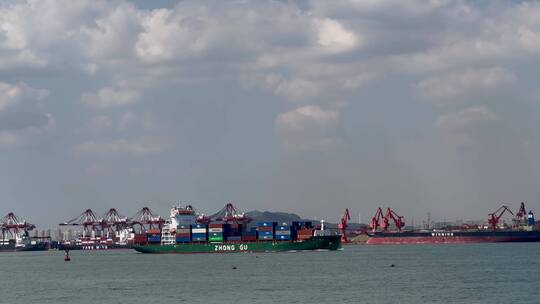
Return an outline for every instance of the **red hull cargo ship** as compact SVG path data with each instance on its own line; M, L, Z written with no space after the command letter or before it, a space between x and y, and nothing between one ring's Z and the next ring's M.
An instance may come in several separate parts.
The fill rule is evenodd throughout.
M367 233L369 238L365 244L454 244L477 243L520 242L540 242L540 230L536 229L536 225L532 211L526 212L523 202L519 210L515 215L507 206L503 206L493 213L489 214L488 225L477 227L473 229L442 229L411 231L402 231L401 228L405 226L403 217L396 214L392 209L388 208L385 214L380 207L372 220L370 226L371 231ZM513 215L511 226L501 225L500 220L505 211ZM397 231L388 231L389 226L392 221Z
M468 231L437 230L433 231L421 231L385 232L369 233L368 236L367 244L429 244L462 243L485 243L508 242L540 242L540 231L488 231Z

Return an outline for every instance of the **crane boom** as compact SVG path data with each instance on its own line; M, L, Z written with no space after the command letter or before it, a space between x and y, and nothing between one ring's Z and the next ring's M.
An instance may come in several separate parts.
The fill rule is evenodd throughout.
M514 215L514 214L506 205L502 205L502 206L495 211L495 212L488 214L488 222L492 229L496 230L499 223L500 219L504 214L506 212L510 213L510 214Z
M349 209L347 208L346 208L344 213L342 217L341 216L341 221L338 225L338 229L340 230L341 234L341 239L342 243L349 243L349 241L347 238L346 231L349 225L350 217Z

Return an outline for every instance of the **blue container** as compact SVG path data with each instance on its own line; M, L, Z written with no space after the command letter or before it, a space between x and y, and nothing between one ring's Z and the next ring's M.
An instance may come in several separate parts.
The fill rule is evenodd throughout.
M191 238L185 237L177 237L176 240L177 243L184 243L191 242Z
M206 238L207 236L207 234L205 233L193 233L192 236L193 238L200 237Z
M276 223L272 222L258 222L257 225L257 227L271 227L275 226L274 224Z
M268 235L272 236L274 233L271 231L259 231L258 234L260 236L268 236Z
M207 228L207 225L203 224L196 224L191 226L193 227L191 228Z
M241 241L241 237L239 236L230 236L226 238L227 240L232 241Z
M276 237L274 237L278 240L291 240L291 236L289 235L276 235Z
M193 237L192 240L192 241L196 242L197 241L201 242L199 241L207 241L207 238L205 237Z
M161 240L161 236L157 234L152 234L154 235L148 235L148 242L153 242L151 243L160 242Z
M263 236L259 236L258 239L261 240L273 240L273 236L272 235L268 236L267 235Z
M278 225L275 229L276 231L281 230L289 230L290 232L291 227L287 225L288 226L281 225L279 227Z

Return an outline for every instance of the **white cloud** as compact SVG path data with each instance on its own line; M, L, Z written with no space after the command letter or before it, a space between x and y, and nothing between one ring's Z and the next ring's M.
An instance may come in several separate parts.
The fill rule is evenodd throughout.
M483 124L497 120L497 115L488 109L484 107L471 107L463 110L457 113L442 115L437 119L436 123L436 127L440 129L451 131L462 131L468 128L476 125Z
M524 26L518 28L518 32L519 40L522 46L527 50L531 51L536 52L540 51L540 32L536 31Z
M73 146L72 150L75 156L95 156L99 157L108 156L121 156L125 155L140 156L155 154L165 151L169 146L169 140L165 137L147 136L145 137L130 139L120 139L109 141L89 141Z
M38 101L48 96L49 92L47 90L39 89L35 89L31 87L24 83L17 84L13 84L2 82L0 82L0 111L6 108L11 107L16 105L23 100Z
M516 76L511 72L499 67L484 69L468 69L457 72L451 72L446 74L433 76L419 82L415 87L423 97L431 99L449 99L456 98L471 92L486 90L492 90L502 85L511 83L516 80Z
M117 89L109 87L106 87L101 89L95 93L87 92L82 94L81 98L81 102L86 106L95 108L104 109L114 107L125 106L137 102L139 98L139 95L137 91L130 89Z
M302 151L309 150L319 150L328 148L334 146L338 141L333 132L339 120L339 113L332 110L324 110L317 106L310 105L298 108L291 111L279 114L275 120L275 127L279 135L282 136L286 148L292 150L298 150Z
M340 23L336 21L331 19L326 18L321 20L315 20L315 24L317 28L318 32L318 42L322 47L326 48L331 51L344 51L349 50L360 44L359 38L352 32L345 29Z

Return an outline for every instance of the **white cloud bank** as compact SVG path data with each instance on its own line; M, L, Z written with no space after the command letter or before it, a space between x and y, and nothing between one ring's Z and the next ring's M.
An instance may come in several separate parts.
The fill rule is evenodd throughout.
M135 90L127 89L117 89L109 87L105 87L94 93L90 92L83 93L81 97L81 102L86 106L100 109L104 109L129 105L137 102L139 98L139 94Z
M298 108L297 109L279 114L275 120L275 127L278 134L284 139L285 148L296 151L321 150L330 148L336 144L338 140L333 131L337 125L339 120L339 113L332 110L324 110L317 106L310 105Z

